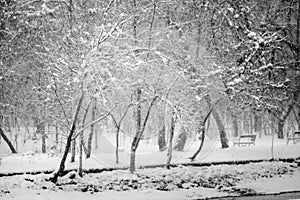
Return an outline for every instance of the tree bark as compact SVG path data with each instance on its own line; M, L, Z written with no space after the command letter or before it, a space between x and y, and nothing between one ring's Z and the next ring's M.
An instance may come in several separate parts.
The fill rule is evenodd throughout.
M237 117L234 115L232 119L233 129L233 133L234 137L238 137L239 136L239 132L238 121Z
M254 130L256 134L258 133L260 138L261 138L262 128L262 117L261 113L259 113L256 111L254 111Z
M0 128L0 135L7 144L9 147L12 153L17 153L17 152L12 144L8 138L3 131L1 125Z
M58 125L56 122L55 131L55 142L57 146L59 142L58 126Z
M94 124L92 124L90 128L90 133L88 137L87 151L86 158L90 158L91 154L92 146L92 141L94 133ZM94 100L94 104L91 112L91 120L93 121L95 120L97 105L96 107L96 103Z
M279 119L277 123L279 123L277 125L277 129L278 133L277 131L278 137L280 139L284 139L284 129L283 131L284 127L284 124L285 120L281 120Z
M295 106L293 109L294 116L297 124L297 129L300 130L300 107L299 107ZM298 115L295 108L296 107L298 108Z
M183 151L187 140L187 134L184 128L182 127L180 131L180 133L177 138L176 141L174 148L174 150L179 151Z
M42 153L46 153L46 134L43 134L42 137Z
M41 135L42 143L42 153L46 153L46 135L45 130L46 126L45 122L40 122L42 121L38 120L37 127L37 131L36 131L38 135Z
M175 111L173 111L172 118L171 117L170 133L169 131L168 146L167 157L166 168L169 169L170 169L170 165L172 157L172 144L174 133L176 123L176 119L177 119Z
M272 111L270 112L274 115L273 116L277 118L278 122L277 120L277 137L280 139L284 139L284 124L287 118L292 110L293 106L294 108L294 103L291 103L280 112L278 112L272 113ZM293 98L296 99L298 98L298 94ZM278 116L279 114L279 118Z
M215 107L212 107L204 118L202 122L200 119L199 124L197 128L197 131L198 135L201 135L201 142L199 147L195 153L190 157L188 158L191 159L191 161L195 161L194 160L201 151L204 143L205 135L205 127L206 123L208 120L210 115L214 108Z
M66 144L62 159L61 160L59 167L57 171L53 173L52 177L49 178L50 181L54 183L58 182L57 181L58 176L62 176L64 172L65 166L65 162L67 158L67 156L69 152L71 144L73 134L74 134L76 126L76 123L78 119L80 108L82 104L84 98L84 94L82 93L77 105L76 109L74 113L72 124L69 135L68 135Z
M99 132L94 130L95 139L94 137L95 141L95 149L98 149L99 148L98 143L99 138L98 140L98 134Z
M228 110L231 116L232 125L233 131L233 135L234 137L238 137L239 136L239 132L238 119L236 114L232 109L231 107L228 107Z
M79 161L78 170L78 174L81 178L83 175L83 170L82 168L83 164L83 160L82 162L83 158L83 142L84 144L83 139L83 132L81 132L80 134L79 143L80 141L79 150Z
M122 122L127 114L128 111L131 106L131 104L129 104L121 117L118 123L116 119L112 114L110 114L112 118L116 128L116 146L115 150L116 162L118 165L119 161L119 136Z
M137 99L136 100L138 104L137 103L136 116L136 134L133 140L131 148L130 161L130 171L132 174L135 170L135 154L137 147L138 142L137 142L140 138L142 134L141 131L141 107L140 103L141 97L141 88L138 87L136 91L136 95ZM134 2L135 4L135 1Z
M71 161L70 159L71 163L75 162L76 152L76 138L74 138L71 143Z
M138 145L141 139L147 124L151 109L155 102L158 97L159 96L155 96L152 100L150 104L147 109L147 110L143 123L140 128L141 129L137 129L131 145L130 161L130 165L129 168L131 173L133 173L135 170L135 154L138 147ZM138 126L138 123L137 124Z
M188 158L192 161L194 161L197 156L201 151L204 143L205 137L205 122L199 122L199 125L197 127L197 133L200 137L201 134L201 142L199 146L199 147L195 153L190 157Z
M83 172L82 167L83 163L82 159L83 161L83 155L82 157L83 151L84 140L83 133L84 135L84 130L80 132L79 145L79 163L78 170L78 174L81 178L83 176ZM82 128L84 127L85 123L89 108L90 108L90 104L89 102L88 106L85 111L82 122Z
M158 137L158 141L159 151L165 151L167 147L166 146L165 131L165 126L164 124L160 130L159 129Z
M227 136L224 128L224 125L221 120L218 112L214 109L213 108L212 113L214 118L216 122L220 135L220 137L222 148L227 148L229 147L228 142ZM211 108L213 107L211 101L210 97L207 95L205 98L206 101L209 107Z

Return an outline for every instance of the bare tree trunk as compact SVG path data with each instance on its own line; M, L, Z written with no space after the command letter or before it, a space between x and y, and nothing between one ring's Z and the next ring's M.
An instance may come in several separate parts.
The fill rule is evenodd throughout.
M135 154L138 147L138 145L143 134L146 126L147 124L151 109L155 102L158 97L159 96L157 96L153 98L147 109L145 118L144 119L142 126L140 127L141 128L136 130L136 134L133 139L131 146L130 161L130 166L129 168L131 173L133 173L135 170ZM138 126L138 122L137 120L137 124Z
M159 131L158 136L158 141L159 151L164 151L168 148L166 146L165 131L165 126L164 123L162 127Z
M262 117L261 113L257 113L257 111L254 111L254 130L256 134L258 133L260 138L261 138L262 126Z
M247 134L249 133L249 126L247 116L247 111L244 110L243 113L243 132Z
M88 137L87 151L86 158L90 158L91 154L92 146L92 141L94 133L94 124L92 124L90 128L90 133ZM96 105L96 101L94 101L93 104L94 104L91 112L91 117L92 119L90 120L94 121L95 119L96 111L97 107Z
M175 112L174 110L172 115L170 129L169 135L168 142L167 159L166 166L167 169L170 169L170 165L172 157L172 143L174 134L175 124L176 126L176 121L177 117Z
M236 114L231 107L228 107L228 110L230 114L231 118L233 131L233 135L234 137L238 137L239 135L238 119Z
M199 121L199 126L198 124L197 131L198 135L201 135L201 142L199 147L195 153L190 157L188 158L191 159L191 161L195 161L194 160L201 151L204 143L205 135L205 127L206 123L209 118L210 115L214 108L215 107L212 107L204 118L203 121Z
M57 146L59 142L58 129L58 123L56 123L55 130L55 142Z
M46 153L46 134L43 134L42 137L42 153Z
M174 150L181 151L185 150L184 149L185 144L187 140L187 134L184 128L183 127L180 129L180 133L177 138L175 143Z
M294 115L297 125L297 129L300 130L300 107L298 107L298 116L296 111L294 106L293 111Z
M76 152L76 138L74 138L71 143L71 163L75 162Z
M278 133L277 131L278 137L280 139L284 139L284 129L283 131L284 127L284 122L286 121L278 119L277 125L277 129Z
M132 174L135 170L135 153L137 148L138 142L137 142L140 138L138 137L142 137L139 135L142 135L141 130L141 107L140 103L141 97L141 88L137 88L136 92L137 98L138 99L136 99L138 103L136 111L136 134L133 140L131 148L130 161L130 171Z
M98 149L99 148L98 143L98 137L99 131L94 131L95 139L95 149Z
M116 136L116 147L115 151L116 161L117 165L119 162L119 138L120 126L117 127Z
M112 114L110 114L112 118L116 128L116 146L115 150L116 162L118 165L119 161L119 136L122 122L124 119L128 111L131 106L131 104L129 104L126 109L124 113L122 115L118 123L116 119Z
M3 131L1 125L0 128L0 135L7 144L9 147L12 153L17 153L17 152L12 144L8 138Z
M78 170L78 174L81 178L83 175L83 171L82 167L83 163L82 159L84 157L82 156L83 152L84 139L83 134L84 134L84 130L80 132L79 145L79 163ZM91 104L92 103L89 103L85 111L82 122L82 129L85 125L85 123L88 111Z
M72 124L69 135L68 135L66 144L62 159L61 160L59 167L57 171L53 173L52 177L49 178L50 181L54 183L58 182L57 181L58 176L62 176L65 168L65 162L67 158L68 153L70 149L72 138L73 135L75 131L76 125L76 123L78 119L80 108L82 104L84 98L84 94L82 93L77 105L76 109L74 113Z
M232 119L233 129L234 134L233 132L234 137L238 137L239 135L239 133L238 120L235 114Z
M194 161L197 156L201 151L204 143L205 137L205 123L202 122L201 121L197 127L197 134L201 135L201 142L198 149L197 150L191 157L188 158L192 161Z
M83 160L82 162L83 158L83 142L84 144L83 136L83 132L80 133L79 141L80 145L79 143L79 161L78 170L78 174L81 178L83 175L83 168L82 170Z
M38 120L37 123L37 131L36 131L38 135L41 135L42 143L42 153L46 153L46 134L45 129L46 127L45 122Z
M298 0L298 7L297 12L298 10L297 17L297 27L296 42L298 47L297 56L296 69L299 69L300 67L300 49L299 51L300 45L300 0ZM298 119L296 118L297 119L298 129L299 131L300 129L300 108L299 103L297 104L298 110ZM299 82L298 84L298 89L299 87ZM299 94L299 89L298 92ZM295 115L296 117L296 112ZM297 96L299 96L298 94ZM297 101L297 98L296 99Z
M229 147L228 142L228 141L224 127L224 125L221 120L218 112L214 109L213 108L212 113L213 115L215 120L218 127L218 129L220 133L220 137L222 148L227 148ZM206 101L209 107L212 108L213 106L211 102L211 100L209 96L207 95L205 98Z
M274 117L276 117L278 121L277 122L277 135L279 139L284 139L284 124L287 118L292 110L292 109L294 105L295 104L291 104L289 105L284 109L283 110L280 114L276 113L273 113ZM295 99L297 99L298 95L296 95ZM279 117L277 116L278 114L279 116Z
M20 128L18 124L16 113L16 111L14 111L14 138L15 148L17 152L18 150L18 138L20 130Z
M25 144L27 140L27 135L31 134L30 133L28 126L26 122L22 117L21 120L21 121L23 125L26 130L25 129L25 133L23 137L23 144Z

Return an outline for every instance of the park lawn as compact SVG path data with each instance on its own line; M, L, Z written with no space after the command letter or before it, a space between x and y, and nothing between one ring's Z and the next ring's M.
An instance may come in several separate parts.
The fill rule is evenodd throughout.
M300 171L296 163L270 162L263 162L244 165L219 165L208 167L179 167L168 170L163 168L145 169L140 169L133 175L126 170L118 170L96 174L88 174L81 178L77 177L76 173L70 172L74 177L70 179L70 174L60 179L57 185L45 181L49 174L10 176L0 178L1 189L0 194L2 199L85 199L189 199L226 196L231 195L240 195L244 193L276 193L286 191L300 191ZM271 137L266 137L262 139L258 138L255 146L220 148L219 141L206 140L203 150L194 162L213 162L263 159L267 160L272 158L271 149ZM0 174L20 172L48 171L55 170L60 160L59 155L39 154L28 151L21 154L6 154L2 151ZM129 159L128 148L120 153L120 163L116 165L114 152L104 153L96 149L90 159L84 159L84 169L118 168L128 167ZM156 150L156 146L141 142L137 156L137 166L160 164L164 164L166 159L166 152L160 152ZM274 139L274 158L300 158L299 143L286 145L284 140ZM197 149L198 141L188 141L184 152L174 152L172 163L189 163L188 157ZM67 169L76 169L78 162L72 163L67 160ZM190 184L193 177L201 182L197 185ZM137 186L128 183L139 183Z

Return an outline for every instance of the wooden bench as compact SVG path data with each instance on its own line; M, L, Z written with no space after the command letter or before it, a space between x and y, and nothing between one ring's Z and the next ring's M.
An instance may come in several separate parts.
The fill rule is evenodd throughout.
M233 146L237 145L239 146L243 145L242 146L248 145L249 147L251 144L255 145L256 135L241 135L239 138L235 139L233 139Z
M297 131L294 131L292 135L288 135L287 138L287 145L291 139L292 141L293 139L293 143L296 144L296 142L300 142L300 130L295 130Z

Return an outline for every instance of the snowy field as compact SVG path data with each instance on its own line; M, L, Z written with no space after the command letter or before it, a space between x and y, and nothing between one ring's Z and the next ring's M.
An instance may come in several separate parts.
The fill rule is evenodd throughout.
M34 175L6 176L0 178L0 199L70 199L74 200L78 199L196 199L232 195L240 195L246 193L276 193L286 191L300 191L300 172L299 163L263 162L244 165L219 165L208 167L179 167L168 170L163 168L145 169L138 169L136 173L132 175L126 170L119 170L97 174L86 174L82 179L72 173L60 178L56 185L46 181L48 175L44 174ZM262 139L258 138L255 146L233 147L231 143L229 149L221 149L218 141L206 140L202 151L194 162L207 162L264 159L268 160L272 158L271 147L271 137L266 137ZM29 151L15 155L9 154L6 146L2 142L0 150L1 157L0 174L19 172L27 172L53 170L57 167L60 159L58 155L53 156L46 154L33 154ZM104 152L95 149L91 158L84 160L84 169L96 169L116 167L128 167L129 163L128 147L120 154L120 164L115 164L115 156L113 152ZM136 160L138 166L161 164L166 163L166 152L159 152L155 146L143 141L140 145ZM287 145L285 140L274 139L274 158L300 158L300 143L295 144L291 142ZM199 145L197 141L188 141L184 152L173 152L172 163L185 163L190 162L188 157L192 155ZM67 169L76 169L78 162L72 163L67 160Z
M271 137L266 137L262 139L257 138L255 146L234 147L231 143L229 148L225 149L221 149L220 145L220 141L214 141L207 139L201 152L194 162L203 162L247 160L251 160L264 159L268 160L272 158L271 147ZM0 152L1 160L0 173L19 172L45 171L54 170L58 165L60 159L59 155L51 156L47 154L39 154L33 153L31 149L22 150L24 153L11 155L5 143L0 144ZM120 160L118 165L115 162L115 151L102 153L102 149L94 150L90 159L85 159L83 162L84 169L93 169L117 167L129 167L129 146L119 153ZM157 146L142 141L138 148L136 161L137 167L140 166L162 164L166 163L166 152L159 152ZM274 158L296 158L300 157L300 143L293 144L292 141L287 145L285 140L274 139ZM199 145L199 141L188 141L183 152L174 151L173 154L172 163L185 163L190 162L189 157L195 152ZM74 163L66 162L67 169L72 169L78 167L78 158Z

